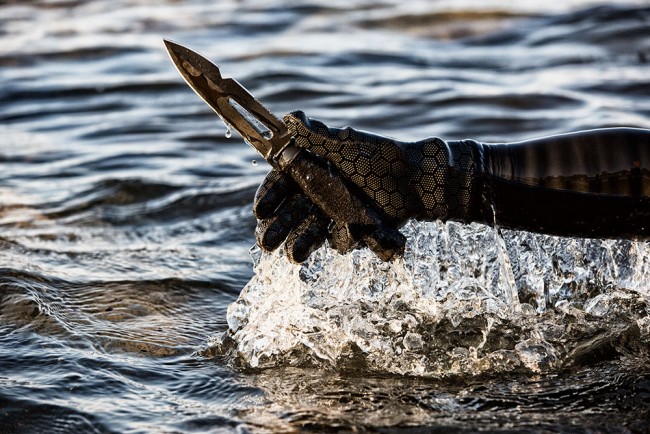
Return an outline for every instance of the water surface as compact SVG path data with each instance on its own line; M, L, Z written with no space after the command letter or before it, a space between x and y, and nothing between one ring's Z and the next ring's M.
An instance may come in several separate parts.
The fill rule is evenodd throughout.
M248 250L254 243L253 194L268 168L239 138L225 138L225 127L184 83L167 58L161 37L171 38L209 56L278 114L298 108L334 126L350 125L408 140L435 135L448 139L472 138L484 141L511 141L580 129L623 125L650 129L650 11L643 1L618 4L580 0L545 4L531 1L455 2L344 1L270 2L242 1L36 1L8 2L0 6L0 397L0 432L72 432L413 431L645 431L650 413L650 290L647 285L646 245L621 242L579 244L530 235L486 232L481 227L416 226L410 239L443 249L433 260L412 255L404 267L413 284L400 289L402 295L427 287L421 304L388 305L399 322L378 328L376 304L390 296L391 286L331 286L322 284L346 277L317 267L329 261L361 265L347 277L388 276L400 270L377 265L362 252L341 259L324 250L309 269L291 266L278 256L264 257L256 270ZM315 358L311 347L292 347L291 339L311 330L277 336L279 316L271 316L267 335L280 339L244 341L261 349L255 354L233 334L238 328L234 309L249 296L270 288L259 283L265 268L297 285L311 281L321 298L300 298L321 315L344 290L356 297L341 304L360 320L344 330L358 348ZM481 299L456 291L458 302L426 315L413 319L440 319L437 335L410 328L407 316L419 305L432 309L455 289L468 291L468 275ZM530 354L530 363L481 365L492 352L512 351L520 358ZM469 257L446 274L439 272L443 258ZM374 335L386 347L365 346L359 337ZM497 243L471 244L471 237L496 237ZM436 337L447 334L446 348ZM321 338L324 345L344 342ZM472 301L486 300L472 311Z

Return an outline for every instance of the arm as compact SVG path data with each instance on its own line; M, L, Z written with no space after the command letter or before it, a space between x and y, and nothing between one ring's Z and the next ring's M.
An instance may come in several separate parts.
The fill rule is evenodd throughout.
M567 236L644 238L650 236L650 130L627 128L610 128L559 135L517 143L492 145L478 144L477 175L483 199L474 216L475 220L487 222L491 220L504 227Z
M650 183L642 177L650 162L646 156L650 147L650 131L630 129L597 130L510 144L483 144L470 140L446 142L436 137L416 142L402 142L349 128L335 129L308 118L300 111L285 117L297 145L318 156L346 181L349 196L361 202L377 216L384 230L368 225L361 227L343 222L331 211L341 204L341 192L334 193L316 206L303 192L325 182L327 177L313 177L308 173L271 172L258 191L253 211L260 220L257 230L258 243L264 250L273 250L283 242L290 259L300 263L327 238L332 246L342 252L367 244L385 261L400 253L404 243L390 229L396 230L408 219L474 221L533 231L578 236L645 236L648 231L644 223L650 208L646 194L650 194ZM376 243L377 237L368 234L389 234L389 241Z

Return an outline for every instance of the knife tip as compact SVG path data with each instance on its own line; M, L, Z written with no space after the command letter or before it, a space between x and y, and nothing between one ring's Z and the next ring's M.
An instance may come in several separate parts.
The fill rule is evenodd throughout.
M163 37L162 40L164 44L168 49L174 46L179 45L167 38Z

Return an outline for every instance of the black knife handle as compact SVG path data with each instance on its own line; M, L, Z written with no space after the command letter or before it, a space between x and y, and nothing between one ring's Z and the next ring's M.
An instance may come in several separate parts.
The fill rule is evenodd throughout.
M348 230L348 234L354 240L363 240L369 248L383 260L387 261L401 255L404 250L406 238L398 230L387 223L387 219L374 207L357 187L345 181L331 162L313 154L307 150L291 144L282 151L277 163L280 169L288 172L305 194L331 219Z

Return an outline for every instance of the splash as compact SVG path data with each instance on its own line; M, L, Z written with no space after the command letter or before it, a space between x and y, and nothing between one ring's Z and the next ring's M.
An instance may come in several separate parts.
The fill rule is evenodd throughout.
M254 276L227 311L228 330L216 345L242 365L255 368L282 366L328 366L398 374L438 377L492 374L502 372L540 373L597 361L608 355L629 352L631 346L647 348L650 337L650 291L647 284L650 273L650 244L626 240L571 239L514 231L501 231L479 224L464 225L452 222L409 223L403 230L409 239L404 257L389 264L379 260L366 248L343 256L324 246L300 266L289 263L281 252L257 255Z

